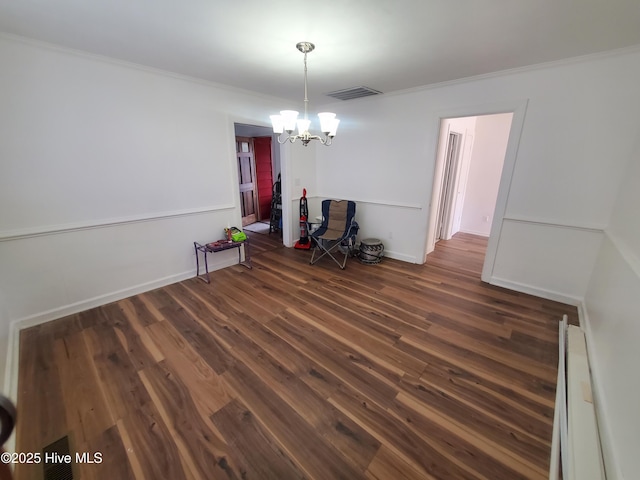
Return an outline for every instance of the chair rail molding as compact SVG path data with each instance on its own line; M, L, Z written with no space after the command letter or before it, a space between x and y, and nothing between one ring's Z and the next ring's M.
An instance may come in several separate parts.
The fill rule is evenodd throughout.
M77 222L73 223L12 230L0 232L0 242L24 239L34 237L67 233L78 231L117 226L152 221L158 221L180 217L207 214L220 211L230 210L236 208L232 203L227 205L211 206L180 210L168 211L150 214L136 215L93 221Z

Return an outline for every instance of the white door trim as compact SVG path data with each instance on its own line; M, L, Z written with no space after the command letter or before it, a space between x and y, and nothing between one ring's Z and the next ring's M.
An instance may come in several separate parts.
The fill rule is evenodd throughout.
M498 249L512 181L513 175L515 168L520 141L522 133L528 101L527 99L511 103L512 107L508 110L513 112L512 122L502 171L490 235L482 271L481 278L484 282L490 282L493 275L494 267Z
M492 277L501 235L503 222L506 212L509 194L514 171L528 103L528 99L519 99L496 102L482 105L473 105L441 111L437 116L436 137L438 144L440 136L440 128L444 119L463 117L480 116L505 113L513 113L512 121L499 187L487 249L481 277L482 281L489 282ZM426 258L427 242L425 241L417 258ZM436 156L438 147L436 146Z

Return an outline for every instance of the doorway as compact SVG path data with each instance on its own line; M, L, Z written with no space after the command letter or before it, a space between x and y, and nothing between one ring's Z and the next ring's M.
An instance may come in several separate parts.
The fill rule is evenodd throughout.
M445 118L441 119L439 142L433 185L430 222L427 237L427 254L433 251L438 241L451 239L457 232L489 238L492 230L492 222L494 218L505 158L509 141L513 117L513 113L503 113L475 116Z
M236 152L238 164L238 172L242 223L243 227L257 222L268 221L270 217L273 192L273 174L271 137L257 137L253 138L236 136Z
M246 137L236 137L236 150L238 171L242 225L243 227L256 222L259 216L258 201L258 193L256 177L256 170L253 139Z

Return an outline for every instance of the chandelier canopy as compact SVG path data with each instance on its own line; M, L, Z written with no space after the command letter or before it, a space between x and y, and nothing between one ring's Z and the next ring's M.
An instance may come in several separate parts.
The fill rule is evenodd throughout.
M336 134L339 122L334 113L326 112L322 112L318 114L322 136L310 134L309 130L311 122L308 118L307 71L307 53L313 51L315 47L314 43L306 42L301 42L296 45L297 49L304 54L304 118L298 119L298 111L288 110L281 111L279 115L270 115L274 133L278 134L278 142L282 144L288 141L294 143L299 138L305 147L312 140L319 140L323 145L327 146L331 145L333 138ZM292 135L297 125L298 130L298 134ZM283 131L287 134L286 138L282 139Z

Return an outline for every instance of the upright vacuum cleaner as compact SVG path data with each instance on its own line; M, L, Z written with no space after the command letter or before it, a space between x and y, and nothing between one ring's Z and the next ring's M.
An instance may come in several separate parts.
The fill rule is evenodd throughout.
M300 236L299 240L295 243L294 248L307 250L310 249L311 245L308 232L308 225L307 221L308 217L308 206L306 196L306 189L303 189L303 195L300 200Z

